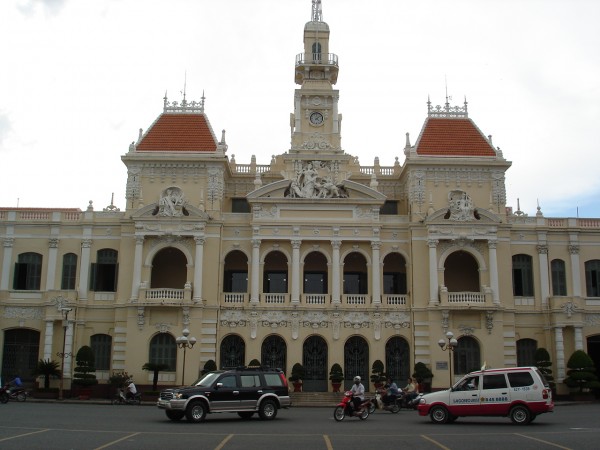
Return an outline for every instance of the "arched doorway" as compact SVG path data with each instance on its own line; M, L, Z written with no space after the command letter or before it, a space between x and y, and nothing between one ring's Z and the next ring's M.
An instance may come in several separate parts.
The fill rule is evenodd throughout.
M2 365L2 375L4 383L9 381L18 374L23 381L34 381L32 373L37 364L39 353L39 345L40 335L39 331L26 329L10 329L4 331L4 339Z
M478 341L474 338L470 336L459 337L457 346L453 352L453 375L463 375L476 370L479 370L481 366L480 347Z
M220 369L228 369L245 366L245 341L238 335L233 334L225 337L222 341L220 347Z
M320 336L314 335L309 337L304 341L303 348L303 364L305 372L303 383L303 391L326 392L328 387L327 375L328 351L328 347L326 341Z
M361 377L366 390L369 389L369 349L367 341L363 338L359 336L351 336L346 342L344 348L344 373L346 378L345 383L345 389L349 389L353 382L353 378L357 375Z
M408 342L404 338L397 336L391 338L386 342L385 351L385 370L388 376L391 376L398 386L403 386L403 384L411 374L410 365L410 354Z
M287 348L284 339L276 335L272 335L265 338L261 347L261 365L265 367L275 368L279 368L285 371L286 369L286 364Z
M168 247L159 251L154 257L152 262L151 279L151 288L155 289L162 288L183 289L187 280L187 259L182 251L173 247Z

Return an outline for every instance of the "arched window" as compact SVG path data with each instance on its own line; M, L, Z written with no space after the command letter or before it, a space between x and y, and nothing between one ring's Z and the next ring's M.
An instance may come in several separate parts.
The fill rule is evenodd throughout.
M600 260L591 260L585 262L586 291L587 297L600 297Z
M112 336L105 334L96 334L91 336L90 341L90 346L94 352L95 362L95 366L97 370L110 370L111 354Z
M307 338L303 343L302 356L302 362L305 372L303 382L304 382L303 389L306 391L327 391L328 384L327 380L328 376L328 348L326 340L320 336L312 335Z
M524 338L519 340L516 342L517 356L517 366L535 366L535 362L536 363L534 354L537 349L537 342L533 339Z
M453 363L454 374L464 374L481 369L480 350L479 343L473 338L469 336L465 336L458 339L458 344L453 353L454 365Z
M284 340L280 336L274 335L266 337L261 346L261 365L265 366L265 367L286 369L286 345Z
M168 371L176 371L177 346L174 337L167 333L159 333L152 338L150 342L149 361L150 363L159 364L164 364L168 366Z
M64 290L74 290L76 285L77 261L78 258L76 254L72 253L68 253L63 256L62 270L61 289Z
M523 254L519 254L512 257L512 261L513 265L512 269L513 275L513 292L514 296L523 297L530 297L534 296L533 281L532 258L531 256Z
M313 63L314 62L320 62L321 60L321 45L318 41L312 44Z
M15 270L14 274L13 287L16 290L40 290L42 265L42 255L37 253L29 252L27 253L23 253L18 256L18 261L15 265Z
M225 369L239 367L245 365L245 342L239 335L227 335L222 341L220 347L220 368Z
M567 296L566 277L565 264L563 260L557 259L551 261L552 288L552 296Z

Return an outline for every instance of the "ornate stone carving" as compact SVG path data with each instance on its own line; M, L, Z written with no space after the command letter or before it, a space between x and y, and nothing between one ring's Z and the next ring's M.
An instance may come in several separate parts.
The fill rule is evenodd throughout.
M580 250L580 249L579 245L574 245L572 244L568 246L568 250L571 255L578 255Z
M572 317L573 313L576 313L579 309L579 307L572 301L568 301L562 304L561 303L561 307L568 318Z
M361 328L368 328L370 324L370 320L369 316L365 313L361 312L350 312L344 314L343 321L345 327L348 328L360 329Z
M406 313L398 312L393 312L391 313L386 313L383 319L384 326L387 328L393 328L398 334L402 328L410 328L410 317Z
M4 308L4 312L3 317L7 319L18 319L22 321L28 319L39 320L43 319L44 315L41 308L33 307L20 307L8 306Z
M329 319L328 315L322 312L305 312L303 316L302 321L303 326L315 329L322 328L327 328L329 325Z
M188 215L186 208L187 202L181 189L177 187L170 187L162 191L159 203L159 209L157 214L160 216L177 217Z
M487 312L486 310L486 327L488 331L488 334L491 334L494 326L493 322L493 318L495 313L496 312L492 310L488 310Z
M284 195L291 198L347 198L348 194L342 183L336 183L334 178L331 173L331 167L323 165L320 161L315 161L306 163L306 166L297 169L296 177L292 180Z
M548 254L548 246L546 245L539 245L538 244L537 249L538 254Z
M143 306L139 306L137 312L137 321L138 329L142 330L145 324L145 309Z
M221 312L220 322L221 320L221 325L231 327L229 328L244 327L248 321L248 316L244 311L238 310L225 310Z
M50 238L49 241L49 248L58 248L58 247L60 240L57 238Z
M281 311L270 311L262 314L261 320L262 326L272 328L274 329L280 327L287 327L289 319L288 315Z
M465 192L461 190L451 190L448 195L449 210L450 212L449 220L456 221L470 221L475 219L474 212L474 205L469 195Z

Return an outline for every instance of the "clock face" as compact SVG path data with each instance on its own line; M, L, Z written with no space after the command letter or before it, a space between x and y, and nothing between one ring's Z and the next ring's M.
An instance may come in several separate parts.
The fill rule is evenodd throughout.
M321 125L323 122L323 115L319 112L312 112L310 116L310 122L314 125Z

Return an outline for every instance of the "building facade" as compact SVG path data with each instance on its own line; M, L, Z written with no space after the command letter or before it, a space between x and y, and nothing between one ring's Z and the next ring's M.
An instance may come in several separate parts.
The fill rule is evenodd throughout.
M168 385L192 382L210 359L220 368L247 364L252 360L290 372L295 363L304 364L304 391L329 390L328 372L335 362L342 366L347 382L356 374L368 379L375 360L383 362L386 372L401 383L421 361L433 371L432 388L442 388L457 377L484 364L494 367L533 364L533 352L541 346L549 351L559 391L565 389L566 361L577 348L587 351L600 366L600 219L546 218L539 209L534 218L506 206L505 180L511 164L469 117L468 106L428 105L423 127L413 145L407 133L403 155L396 155L393 165L364 166L341 148L340 93L334 88L339 71L338 58L329 48L329 26L322 20L320 0L313 0L311 19L304 27L304 49L295 59L294 109L290 116L291 145L287 152L273 156L268 164L239 164L228 152L224 131L218 139L201 102L163 100L163 111L121 158L127 170L125 211L111 205L103 210L55 209L0 208L0 294L2 375L5 379L17 373L27 380L39 358L62 361L65 386L70 386L74 355L83 344L93 347L98 378L104 383L113 372L125 370L141 384L151 384L152 374L141 370L146 362L165 364L158 383ZM186 328L197 340L193 348L179 349L177 339ZM458 341L454 352L440 348L450 331Z

